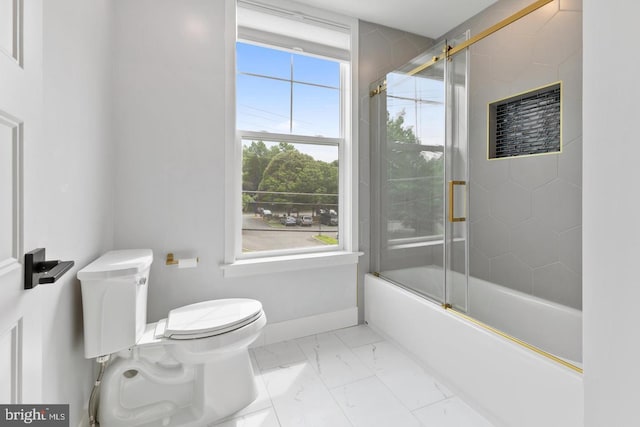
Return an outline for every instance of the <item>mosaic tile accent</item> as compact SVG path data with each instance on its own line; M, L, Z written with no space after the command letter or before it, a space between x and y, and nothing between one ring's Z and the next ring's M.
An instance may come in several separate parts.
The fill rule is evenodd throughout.
M537 89L489 104L489 159L558 152L561 150L561 82L549 86Z

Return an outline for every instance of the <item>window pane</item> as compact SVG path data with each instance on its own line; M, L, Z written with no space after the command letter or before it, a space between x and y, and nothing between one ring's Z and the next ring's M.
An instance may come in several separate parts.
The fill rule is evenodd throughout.
M237 110L237 128L243 130L260 131L280 133L290 133L290 83L266 78L242 75L237 75Z
M392 73L387 76L387 105L390 119L399 119L403 129L410 129L417 139L418 144L444 146L445 117L444 104L444 85L442 80L427 78L421 75L416 77Z
M339 90L301 84L295 83L293 89L293 133L299 135L321 136L328 137L340 137L340 107Z
M438 151L421 150L419 145L398 143L388 144L387 155L388 161L387 204L388 208L387 217L388 239L399 239L419 237L433 237L442 235L443 231L442 226L444 209L442 191L444 187L443 174L443 153Z
M236 45L237 57L237 71L240 73L250 73L279 78L291 79L291 54L283 51L261 47L259 46L238 42Z
M321 85L330 86L336 88L340 87L340 66L339 62L302 55L293 54L293 61L294 66L293 71L293 79L298 82L303 82Z
M338 245L338 146L281 143L274 141L259 141L243 140L242 243L242 252L253 252L305 248L322 248Z
M400 239L429 238L439 239L443 233L442 225L444 209L442 194L444 186L444 138L445 122L443 97L444 93L442 81L421 76L414 77L401 74L388 74L387 79L387 101L388 105L387 138L387 164L386 203L388 207L386 213L387 235L390 240Z

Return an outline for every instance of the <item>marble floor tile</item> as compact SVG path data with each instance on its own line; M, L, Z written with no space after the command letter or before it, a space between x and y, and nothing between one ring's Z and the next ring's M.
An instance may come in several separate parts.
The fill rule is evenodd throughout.
M383 341L384 339L374 332L372 329L365 325L359 325L352 327L336 330L335 333L348 347L353 348L372 343Z
M378 377L401 402L410 410L414 410L434 403L445 399L452 395L449 390L423 371L417 370L404 369L400 367L398 370L388 371L377 374Z
M457 397L453 397L448 399L414 411L414 415L419 419L423 426L428 427L436 426L439 427L492 427L492 424Z
M440 383L412 356L393 342L385 340L366 326L362 325L252 349L250 353L259 393L258 397L252 404L225 420L219 422L216 427L465 427L493 427L490 423Z
M377 374L387 371L397 370L400 368L410 369L415 371L420 369L420 366L408 356L401 351L393 344L386 341L370 344L354 348L353 351L365 364Z
M255 348L251 350L255 357L257 364L262 371L280 366L286 366L295 363L301 362L307 360L305 355L295 341L284 341L286 342L277 343Z
M382 382L376 377L371 377L330 390L332 394L343 410L354 427L389 427L393 426L412 427L419 427L421 422L405 407L401 404Z
M281 427L278 421L274 410L270 406L268 408L232 418L224 421L220 423L211 425L211 427Z
M372 372L334 333L328 333L307 337L296 340L313 368L327 387L331 389L335 387L347 384L354 381L368 377L373 376Z
M287 366L264 371L263 376L267 390L270 396L279 421L282 427L302 426L307 427L351 427L350 423L324 384L311 366L309 362L305 361Z
M354 351L361 359L408 409L414 410L450 397L452 393L443 385L439 383L423 369L420 365L390 342L384 341L355 348Z
M325 333L299 338L295 340L305 354L310 354L314 348L322 352L341 352L349 349L337 336L334 332L328 332L330 333Z

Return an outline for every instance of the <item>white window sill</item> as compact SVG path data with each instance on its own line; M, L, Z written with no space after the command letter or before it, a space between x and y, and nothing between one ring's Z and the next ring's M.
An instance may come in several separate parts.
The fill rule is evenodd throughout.
M237 277L302 270L351 264L357 264L359 256L363 255L363 252L356 252L337 251L333 252L327 252L259 258L239 260L231 264L224 264L221 266L224 278Z

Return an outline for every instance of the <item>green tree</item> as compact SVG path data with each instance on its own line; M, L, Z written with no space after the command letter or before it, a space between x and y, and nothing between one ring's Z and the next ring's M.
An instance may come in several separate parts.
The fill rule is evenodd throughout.
M278 193L306 193L293 195L283 194L262 194L261 201L266 202L278 203L289 211L300 204L316 206L335 203L335 196L324 196L319 194L336 194L338 190L338 169L336 165L316 160L312 157L296 150L285 149L272 159L264 172L263 177L258 189L262 191Z
M264 171L273 157L279 153L280 151L279 147L275 146L268 148L263 141L253 141L250 146L243 146L243 190L249 191L253 191L257 190L262 178Z
M387 173L388 179L386 196L389 209L389 221L400 221L405 229L403 236L420 236L440 234L443 217L443 200L444 183L443 178L444 158L442 151L431 151L430 147L422 146L412 127L405 125L405 112L403 111L393 118L387 115Z

